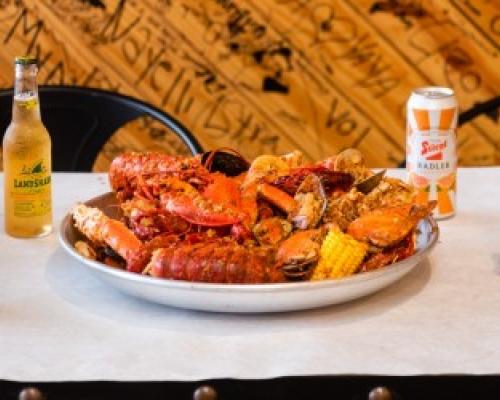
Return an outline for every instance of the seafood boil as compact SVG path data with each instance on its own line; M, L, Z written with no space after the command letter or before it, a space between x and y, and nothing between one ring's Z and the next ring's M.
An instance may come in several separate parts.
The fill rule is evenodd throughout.
M111 267L158 278L215 283L272 283L303 280L339 279L354 274L378 269L411 256L415 251L415 239L418 222L431 214L436 202L418 203L413 189L402 181L385 176L385 171L375 173L366 167L362 154L351 148L318 163L305 162L299 150L281 156L262 155L249 162L232 149L220 149L191 157L172 156L159 153L125 153L114 159L109 170L110 185L115 194L123 216L120 220L110 218L97 208L76 203L71 212L74 225L83 238L75 243L75 248L81 255L104 263Z

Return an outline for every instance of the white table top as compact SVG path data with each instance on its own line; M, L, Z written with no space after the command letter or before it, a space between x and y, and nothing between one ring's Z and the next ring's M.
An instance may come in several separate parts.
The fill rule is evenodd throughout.
M239 378L267 378L286 375L367 374L413 375L422 374L500 374L500 168L459 170L459 211L455 218L440 223L441 239L429 259L396 284L372 296L346 304L317 310L269 315L226 315L179 310L152 304L126 296L100 282L63 251L57 240L57 231L45 238L32 240L9 238L0 227L0 379L43 381L77 380L191 380L228 377ZM58 173L53 176L55 218L56 226L73 203L90 198L108 190L106 175ZM3 226L3 197L0 201L0 226ZM392 171L392 175L402 175L403 171Z

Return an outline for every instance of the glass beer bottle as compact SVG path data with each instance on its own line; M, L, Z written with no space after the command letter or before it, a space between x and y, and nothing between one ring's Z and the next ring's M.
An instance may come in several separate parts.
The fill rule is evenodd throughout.
M12 120L5 133L3 140L4 197L5 211L5 230L9 235L17 237L39 237L50 233L52 228L51 169L51 139L41 120L37 83L37 61L35 57L25 56L15 58L15 83L12 116Z

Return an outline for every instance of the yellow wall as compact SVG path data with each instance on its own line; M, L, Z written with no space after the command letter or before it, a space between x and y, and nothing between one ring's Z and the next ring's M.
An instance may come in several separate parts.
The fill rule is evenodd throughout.
M233 146L250 158L260 153L283 152L299 147L310 159L319 159L348 146L360 147L372 166L395 166L404 158L404 105L412 89L424 85L453 86L462 110L500 94L500 2L489 0L400 0L92 0L1 0L0 8L0 87L12 86L12 57L25 53L37 54L41 63L40 84L76 84L111 89L141 98L170 112L194 132L206 148ZM462 165L499 163L500 127L498 115L480 117L459 131L459 157ZM112 139L102 154L97 169L105 169L109 159L123 149L160 148L175 152L176 144L144 121L138 122Z

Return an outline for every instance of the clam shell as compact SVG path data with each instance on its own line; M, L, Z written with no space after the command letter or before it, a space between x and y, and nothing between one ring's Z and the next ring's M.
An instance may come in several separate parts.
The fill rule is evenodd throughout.
M386 171L387 170L383 170L355 184L356 189L360 192L364 194L367 194L371 192L382 180L385 175Z
M289 216L295 227L302 230L309 229L316 227L320 221L327 207L328 201L325 190L320 178L315 174L311 173L305 178L299 187L294 197L298 206Z

